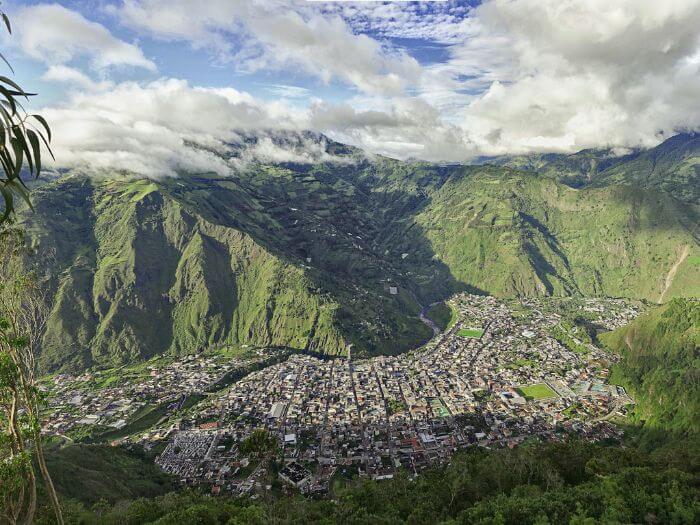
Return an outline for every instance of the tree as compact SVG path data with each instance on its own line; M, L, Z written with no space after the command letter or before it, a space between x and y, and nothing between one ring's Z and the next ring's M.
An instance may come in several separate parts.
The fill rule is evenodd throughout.
M58 522L63 523L62 513L54 487L44 459L40 422L41 395L36 387L35 362L38 340L43 332L46 315L44 297L33 276L23 270L21 260L25 246L21 233L10 226L15 214L15 198L20 197L31 207L28 190L21 176L26 165L30 176L38 177L42 170L41 155L42 144L53 157L50 147L51 131L45 119L40 115L28 113L20 101L34 95L27 92L7 76L0 75L0 191L4 204L0 214L0 283L0 516L10 523L33 523L37 507L37 490L32 458L33 451ZM0 8L0 17L10 35L12 30L8 16ZM0 52L0 57L13 74L13 68Z
M41 153L42 144L53 158L49 144L51 140L51 131L47 122L41 115L27 113L21 102L36 94L27 92L11 79L0 74L0 191L5 205L0 216L0 223L4 223L13 217L15 212L15 198L19 197L31 207L28 188L22 178L22 172L26 164L30 176L39 177L42 168ZM9 19L5 12L0 9L0 16L7 30L11 35L12 29ZM0 58L14 74L14 69L0 52Z
M0 474L0 483L8 488L2 494L3 498L10 503L8 520L13 523L21 516L30 524L36 511L36 478L31 461L31 450L37 463L58 523L63 523L59 501L50 475L46 465L42 443L40 413L43 398L37 387L35 358L40 338L44 331L47 317L47 310L43 287L39 284L35 275L26 272L23 259L27 256L27 250L22 233L16 229L6 228L0 235L0 258L5 262L0 268L0 406L3 410L0 416L5 431L0 447L0 459L14 467Z
M273 455L277 449L277 442L274 436L273 436L264 429L256 429L240 444L240 453L247 455L253 455L259 457L267 457Z

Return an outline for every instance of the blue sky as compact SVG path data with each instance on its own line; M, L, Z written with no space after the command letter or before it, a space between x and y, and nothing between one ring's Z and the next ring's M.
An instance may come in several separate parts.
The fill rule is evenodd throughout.
M700 90L700 1L672 0L662 3L643 0L492 0L482 2L314 2L299 0L66 0L55 2L8 0L2 4L14 23L13 36L3 35L3 48L24 88L40 92L32 104L57 120L60 160L67 166L88 163L146 172L201 161L180 155L177 145L194 137L213 145L234 139L240 131L279 129L312 129L373 152L397 157L452 162L467 161L476 155L552 151L570 152L589 147L627 148L652 145L680 130L697 129L700 118L697 94ZM162 150L161 160L144 159L138 148L149 141ZM191 120L181 120L181 112L189 112Z
M241 32L226 32L226 39L233 51L229 57L221 57L217 50L199 45L184 38L171 38L125 23L113 9L120 9L120 2L78 0L53 2L15 1L5 2L8 13L55 4L79 14L88 21L101 24L116 38L138 46L146 57L156 65L157 70L149 70L137 67L115 67L108 71L90 72L88 60L83 56L70 60L71 66L89 74L95 80L106 77L115 82L156 80L163 77L185 79L194 85L208 87L234 87L265 99L279 98L283 86L305 88L307 97L302 97L300 89L295 99L317 97L337 102L358 95L357 87L334 78L326 81L293 66L251 70L237 66L235 52L249 37ZM413 12L422 18L448 16L453 24L466 18L470 9L479 2L390 2L346 3L359 11L354 15L345 17L356 33L367 35L392 52L402 52L412 57L423 67L448 61L451 42L422 37L419 30L412 36L410 28L405 30L390 27L396 20L391 18L381 25L373 22L371 8L383 5L398 6L396 11ZM45 61L40 58L28 56L19 50L12 49L10 54L19 79L33 87L40 95L34 102L35 106L61 102L71 91L71 86L42 79ZM337 2L301 2L288 3L293 6L335 17L345 3ZM185 5L182 12L187 12L189 6Z

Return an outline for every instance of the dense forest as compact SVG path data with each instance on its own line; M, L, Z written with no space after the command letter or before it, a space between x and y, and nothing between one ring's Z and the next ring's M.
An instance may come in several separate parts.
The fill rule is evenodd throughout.
M413 480L404 475L387 482L356 481L338 490L332 499L312 500L299 496L258 500L215 497L192 491L175 492L151 499L144 498L113 504L98 502L89 507L73 501L65 509L70 523L135 524L147 523L170 524L309 523L410 523L551 524L626 523L697 523L700 518L700 505L697 498L697 472L684 465L673 465L634 448L594 444L573 440L566 443L532 444L513 449L489 450L474 448L456 456L448 467L430 470Z

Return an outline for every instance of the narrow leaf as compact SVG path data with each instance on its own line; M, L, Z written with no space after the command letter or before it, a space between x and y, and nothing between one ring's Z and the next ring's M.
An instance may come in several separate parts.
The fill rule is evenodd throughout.
M32 130L27 130L27 137L31 146L33 153L34 161L36 168L36 177L39 177L41 170L41 153L39 140L36 133Z
M9 104L12 110L12 115L15 115L17 113L16 108L16 103L13 96L10 93L5 87L1 86L0 87L0 93L4 96L6 100Z
M0 217L0 224L5 222L9 217L13 210L13 197L11 192L6 187L4 183L0 183L0 192L4 200L4 211L2 217Z
M15 136L11 141L14 150L15 158L15 164L14 169L12 175L8 177L10 180L14 178L19 178L21 170L23 163L23 148Z
M51 140L51 130L47 122L44 118L44 117L38 114L33 114L32 117L41 123L46 131L49 143Z
M12 87L17 91L21 93L24 93L24 91L19 85L9 78L4 76L0 75L0 82L7 84Z
M32 211L34 210L33 206L29 197L29 192L26 186L18 184L16 180L11 180L6 183L16 194L20 196Z
M8 179L12 176L13 170L13 162L8 150L5 148L0 148L0 162L6 175Z
M21 148L26 158L27 163L29 168L30 174L34 174L34 164L32 156L28 145L22 129L18 126L14 126L13 129L15 139ZM19 179L20 174L18 170L17 175ZM21 170L21 164L18 169Z
M14 69L13 68L9 62L4 56L1 52L0 54L0 58L8 67L13 74L15 73Z
M9 33L11 34L12 32L12 30L10 22L8 16L4 13L2 13L2 18Z

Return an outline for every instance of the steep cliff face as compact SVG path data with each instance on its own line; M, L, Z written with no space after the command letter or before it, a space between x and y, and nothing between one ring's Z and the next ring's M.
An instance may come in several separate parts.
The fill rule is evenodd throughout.
M54 272L55 297L44 341L42 361L46 368L114 364L148 357L168 351L188 352L214 345L249 343L259 345L287 346L299 349L318 349L330 353L343 352L347 343L334 326L337 304L315 293L303 270L275 256L240 231L215 225L187 211L160 191L149 181L100 181L74 177L44 190L37 196L37 211L30 220L34 240L43 255L57 254L51 265Z

